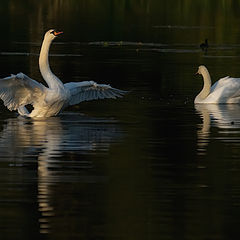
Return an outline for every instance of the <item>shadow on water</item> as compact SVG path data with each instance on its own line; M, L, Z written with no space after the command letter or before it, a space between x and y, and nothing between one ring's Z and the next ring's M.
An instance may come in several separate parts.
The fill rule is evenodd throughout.
M122 138L123 134L116 120L112 119L97 118L93 118L83 115L66 112L58 117L53 117L43 120L33 120L20 117L16 118L9 118L4 121L2 130L0 134L0 149L1 153L0 162L7 163L9 169L21 168L37 164L37 174L36 178L37 191L36 189L38 207L39 217L39 222L40 234L49 233L51 230L51 217L55 217L55 209L51 199L53 196L52 186L60 182L82 183L87 182L95 182L102 181L101 177L86 175L78 175L79 171L93 168L91 161L79 158L80 154L87 155L103 153L108 151L111 144L118 141ZM63 156L67 153L67 159Z

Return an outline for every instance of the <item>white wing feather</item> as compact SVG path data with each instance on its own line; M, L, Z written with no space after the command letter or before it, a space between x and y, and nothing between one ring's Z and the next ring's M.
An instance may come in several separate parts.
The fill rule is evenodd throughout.
M240 78L238 78L224 77L225 78L221 78L219 81L215 82L213 86L211 87L211 91L207 98L202 101L204 103L239 103L240 101Z
M65 87L70 91L71 97L68 105L72 105L77 104L84 101L96 100L97 99L112 98L114 99L118 97L121 97L128 92L114 88L113 89L110 85L102 84L97 84L96 82L92 81L85 81L81 82L72 82L64 84Z
M22 73L18 73L17 75L12 75L8 77L1 79L0 80L0 97L3 101L5 106L10 110L16 110L18 107L29 104L34 104L35 100L39 98L44 92L46 88L45 86Z

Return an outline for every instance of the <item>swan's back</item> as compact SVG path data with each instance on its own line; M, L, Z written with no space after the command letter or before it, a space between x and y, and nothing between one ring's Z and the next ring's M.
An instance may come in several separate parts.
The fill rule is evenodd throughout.
M203 103L240 103L240 78L232 78L228 76L223 78L222 78L214 84L211 88L210 94L209 94L207 98L203 100Z

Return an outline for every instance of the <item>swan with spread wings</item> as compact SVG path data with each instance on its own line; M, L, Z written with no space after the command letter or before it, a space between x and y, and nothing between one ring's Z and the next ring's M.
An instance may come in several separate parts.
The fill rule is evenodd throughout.
M52 29L45 33L44 39L41 48L39 60L39 66L42 77L47 83L48 87L30 78L26 74L20 73L1 79L0 80L0 97L3 101L5 106L10 110L17 110L20 115L34 118L43 117L49 117L57 115L61 111L68 106L78 104L84 101L107 98L114 98L121 97L127 92L122 90L117 89L105 84L98 84L94 81L72 82L64 84L61 81L57 76L53 74L49 66L48 56L50 45L55 38L63 33L63 32ZM33 110L29 112L26 106L30 104L33 106Z

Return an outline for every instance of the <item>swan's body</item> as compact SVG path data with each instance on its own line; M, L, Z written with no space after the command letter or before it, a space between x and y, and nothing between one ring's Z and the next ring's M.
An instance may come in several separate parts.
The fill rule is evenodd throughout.
M63 84L58 77L53 74L49 66L48 58L48 54L51 43L58 35L62 33L54 30L49 30L45 34L40 53L39 64L40 71L48 86L47 88L42 84L30 78L22 73L1 79L0 80L0 98L4 101L4 105L10 110L17 110L20 115L31 117L48 117L56 115L61 111L68 106L77 104L83 101L87 101L97 99L122 97L121 96L126 92L121 90L113 88L109 85L102 84L98 84L92 81L74 82ZM34 108L30 114L25 106L31 104Z
M206 67L204 66L199 66L197 74L201 74L203 76L204 84L202 91L197 95L194 101L194 103L199 104L208 104L212 103L217 104L235 104L240 103L240 78L232 78L227 76L227 77L222 78L216 82L211 87L211 78L209 73Z

